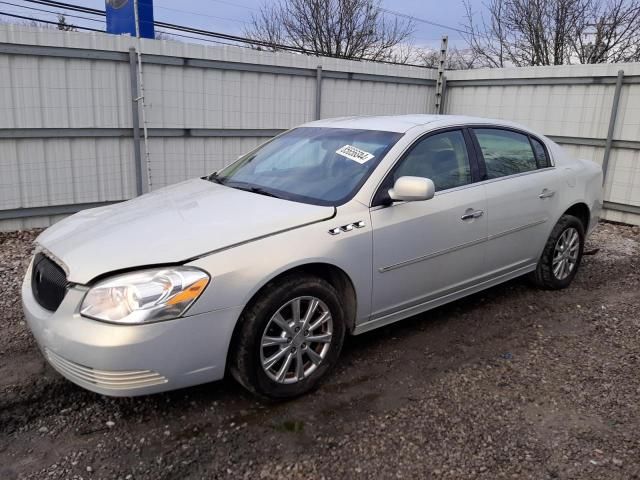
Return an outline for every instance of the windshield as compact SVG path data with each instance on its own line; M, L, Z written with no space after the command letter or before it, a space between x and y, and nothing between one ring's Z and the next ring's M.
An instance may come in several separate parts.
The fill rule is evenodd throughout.
M291 200L322 205L336 205L344 203L351 198L391 147L403 134L391 132L334 128L302 127L287 132L240 159L209 178L230 187Z

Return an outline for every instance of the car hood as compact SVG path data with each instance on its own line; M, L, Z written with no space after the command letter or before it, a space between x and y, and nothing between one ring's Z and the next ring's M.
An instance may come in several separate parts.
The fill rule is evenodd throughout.
M63 220L48 229L37 238L37 244L63 264L67 271L68 280L75 283L85 283L102 274L133 267L177 263L214 251L283 231L331 218L335 212L334 207L320 206L294 202L230 188L201 179L193 179L153 192L123 203L82 211Z

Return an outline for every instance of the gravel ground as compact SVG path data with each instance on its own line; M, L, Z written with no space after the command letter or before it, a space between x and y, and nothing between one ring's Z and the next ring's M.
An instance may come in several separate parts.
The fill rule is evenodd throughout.
M0 233L0 479L27 478L44 479L91 478L135 479L196 478L432 478L640 479L640 230L602 223L587 246L599 252L584 258L581 270L571 288L560 292L537 291L519 279L394 325L347 340L340 365L321 389L314 394L283 404L259 403L230 380L145 398L113 399L86 392L63 379L45 364L24 322L19 304L19 286L36 232Z

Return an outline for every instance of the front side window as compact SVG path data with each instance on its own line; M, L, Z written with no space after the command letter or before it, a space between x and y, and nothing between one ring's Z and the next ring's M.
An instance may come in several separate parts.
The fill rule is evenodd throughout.
M483 155L487 172L487 178L492 179L527 172L537 169L537 163L528 136L523 134L507 130L493 129L474 129L475 133Z
M418 141L400 163L393 173L393 182L403 176L416 176L432 179L437 191L444 190L468 184L472 182L470 164L463 133L459 130L455 130L432 135Z
M383 131L314 127L302 127L290 131L276 138L210 177L213 180L233 188L243 189L296 201L324 205L338 205L350 199L364 182L389 150L402 137L401 133Z

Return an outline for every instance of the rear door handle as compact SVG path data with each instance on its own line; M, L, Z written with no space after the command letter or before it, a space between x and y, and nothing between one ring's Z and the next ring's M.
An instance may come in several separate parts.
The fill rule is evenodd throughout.
M481 217L484 213L484 211L482 210L477 210L473 211L468 211L460 217L462 221L469 220Z
M537 196L541 199L553 197L555 195L555 191L544 188L546 189L541 190L543 191Z

